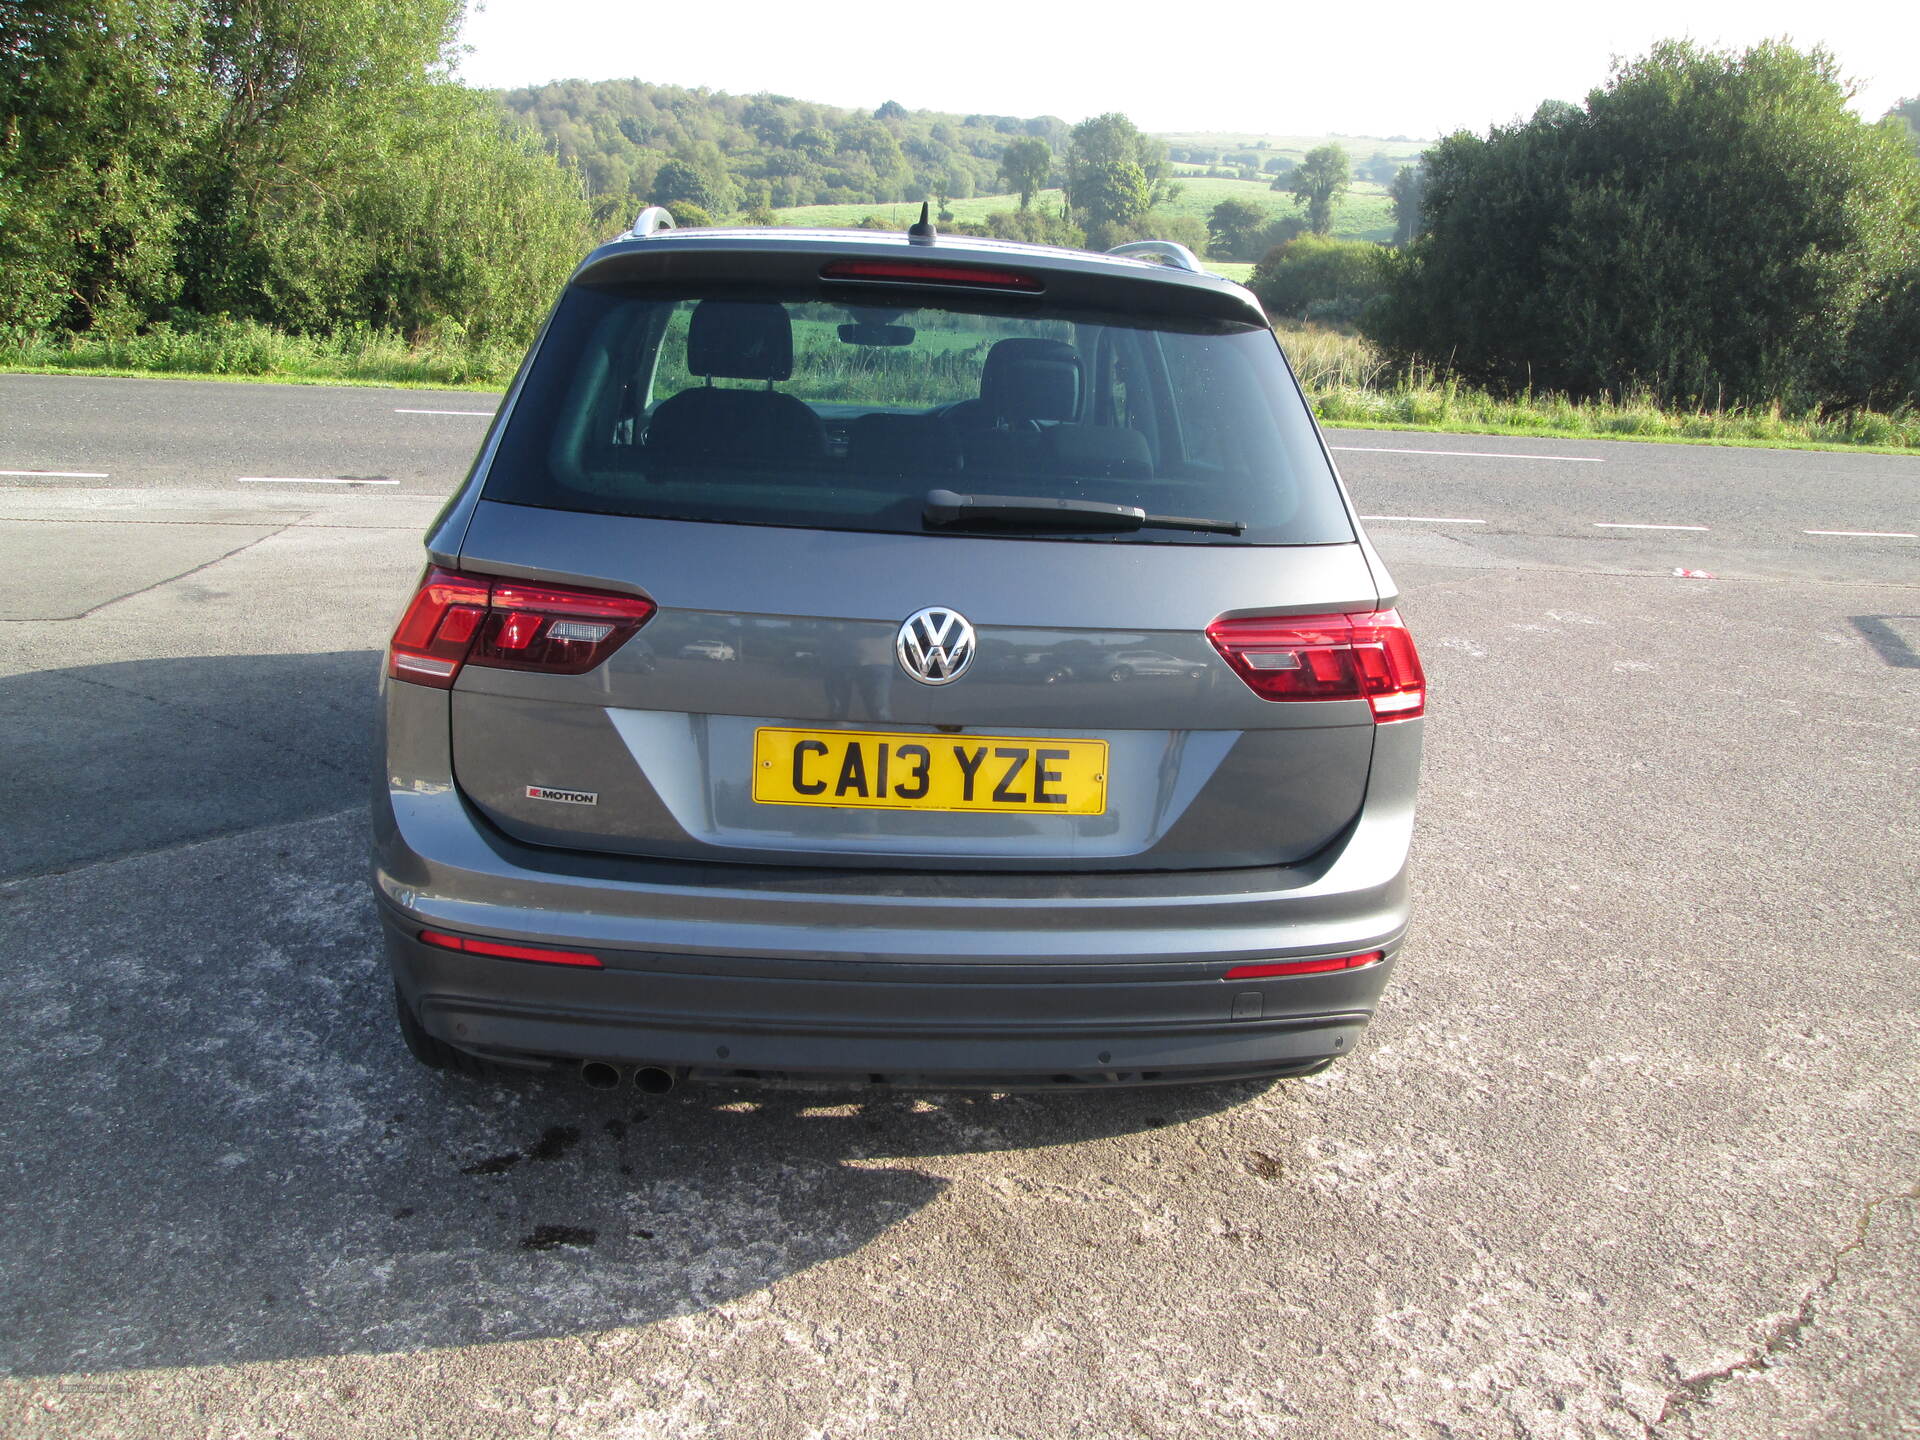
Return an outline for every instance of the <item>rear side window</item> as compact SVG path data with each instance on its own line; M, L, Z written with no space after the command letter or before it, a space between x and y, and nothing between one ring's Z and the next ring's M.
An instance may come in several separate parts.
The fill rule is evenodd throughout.
M486 499L558 509L698 521L920 533L928 490L1138 506L1149 513L1241 522L1240 535L1152 529L1119 533L1045 528L1044 538L1106 543L1303 544L1351 542L1354 534L1299 394L1268 331L1258 327L1203 322L1188 328L1002 300L858 303L818 294L696 294L573 288L561 302L500 441L485 487ZM991 533L1024 535L1017 523Z

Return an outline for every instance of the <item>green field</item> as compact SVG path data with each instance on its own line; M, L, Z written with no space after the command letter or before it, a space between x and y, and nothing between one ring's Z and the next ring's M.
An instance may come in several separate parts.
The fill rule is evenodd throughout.
M1413 159L1433 143L1421 140L1395 140L1337 135L1293 136L1265 134L1196 133L1156 134L1154 138L1163 142L1171 149L1216 149L1227 153L1260 149L1263 153L1300 159L1310 150L1329 143L1341 146L1355 162L1362 162L1381 152L1394 160Z
M1302 213L1290 193L1273 191L1268 183L1192 177L1178 180L1182 193L1164 208L1172 213L1196 216L1203 224L1214 207L1227 199L1242 200L1268 209L1275 219ZM1337 239L1391 241L1394 229L1390 200L1382 187L1368 182L1356 182L1335 212L1333 234Z
M1214 206L1227 199L1241 199L1268 209L1275 219L1299 213L1289 193L1273 191L1267 183L1224 179L1190 178L1177 181L1182 193L1164 208L1174 214L1193 216L1204 223ZM1333 233L1339 239L1390 241L1394 231L1390 200L1381 186L1358 181L1336 212ZM838 228L854 226L865 217L875 216L903 229L918 218L918 203L873 204L868 203L793 207L775 212L782 224ZM958 221L984 221L990 213L1017 209L1018 197L1012 193L951 201L949 207ZM1045 210L1059 210L1063 193L1055 189L1039 192L1034 203Z

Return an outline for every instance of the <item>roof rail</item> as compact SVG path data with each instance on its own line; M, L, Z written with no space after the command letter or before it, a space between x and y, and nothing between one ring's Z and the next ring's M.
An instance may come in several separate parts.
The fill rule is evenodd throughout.
M1110 255L1144 259L1151 256L1165 257L1158 262L1165 266L1194 273L1205 273L1203 268L1189 248L1176 242L1157 239L1148 239L1120 244L1105 252Z
M648 206L640 211L632 228L628 233L631 238L646 238L662 230L671 230L677 227L675 222L668 210L659 206Z

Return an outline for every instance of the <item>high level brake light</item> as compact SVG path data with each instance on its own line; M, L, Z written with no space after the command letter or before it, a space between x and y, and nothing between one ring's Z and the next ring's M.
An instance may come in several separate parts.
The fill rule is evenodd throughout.
M956 286L1038 293L1045 289L1042 280L1031 274L975 265L915 261L873 260L840 260L827 263L821 270L822 279L943 286Z
M1367 613L1219 620L1208 627L1208 637L1240 678L1262 698L1271 701L1367 699L1376 723L1416 718L1424 713L1424 675L1414 642L1396 610Z
M579 675L598 666L624 644L655 613L654 603L639 596L466 574L431 566L396 629L389 646L388 675L394 679L437 688L450 688L463 665Z

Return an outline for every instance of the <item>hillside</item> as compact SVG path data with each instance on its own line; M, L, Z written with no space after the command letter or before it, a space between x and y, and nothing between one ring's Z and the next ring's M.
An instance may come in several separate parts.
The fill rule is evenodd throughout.
M912 111L892 101L870 113L774 95L740 96L619 79L600 82L568 81L501 93L501 104L533 126L564 164L577 171L604 221L619 220L648 202L718 217L746 213L764 222L842 226L870 217L905 226L924 197L944 198L956 221L984 223L989 215L1018 207L999 179L1000 155L1014 139L1040 138L1059 156L1065 150L1069 125L1056 116L1018 117ZM1289 194L1272 191L1270 181L1316 146L1330 141L1346 147L1360 176L1377 157L1382 167L1376 179L1361 179L1335 216L1335 233L1344 238L1384 240L1392 236L1391 211L1381 181L1420 150L1420 142L1352 137L1192 134L1158 136L1168 149L1169 173L1181 191L1162 211L1202 222L1222 199L1244 199L1282 217L1296 213ZM1057 211L1061 194L1044 191L1035 204Z
M890 101L871 114L769 94L743 96L629 80L595 82L569 81L499 93L505 108L532 124L565 164L578 170L590 196L623 207L648 202L697 204L712 213L818 204L894 202L940 194L963 198L996 189L1001 154L1011 140L1037 137L1057 152L1064 147L1068 126L1056 117L963 116L913 110Z

